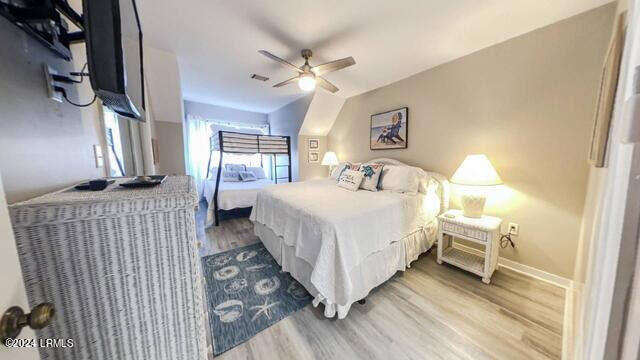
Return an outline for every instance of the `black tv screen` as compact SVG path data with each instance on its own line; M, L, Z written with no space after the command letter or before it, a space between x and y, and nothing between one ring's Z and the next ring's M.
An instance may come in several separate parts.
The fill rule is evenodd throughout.
M144 99L144 83L142 33L135 0L84 0L84 27L86 39L88 66L92 86L95 93L107 107L122 116L144 121L145 104Z

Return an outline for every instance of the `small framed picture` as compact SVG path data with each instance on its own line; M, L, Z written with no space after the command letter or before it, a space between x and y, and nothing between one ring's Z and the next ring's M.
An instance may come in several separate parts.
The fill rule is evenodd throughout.
M309 140L308 138L308 150L318 150L319 148L319 139L314 139L310 138Z
M315 151L309 151L308 154L309 163L318 163L319 161L319 152Z

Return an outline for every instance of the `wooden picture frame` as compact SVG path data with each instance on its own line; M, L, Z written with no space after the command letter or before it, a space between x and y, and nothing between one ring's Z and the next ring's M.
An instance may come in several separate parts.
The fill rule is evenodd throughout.
M308 162L311 163L318 163L320 162L319 153L318 151L309 151L308 154Z
M614 30L604 62L602 72L598 99L596 107L589 157L589 163L598 168L606 167L606 154L615 99L618 82L621 61L624 44L624 29L625 13L618 15L614 26Z
M316 138L309 138L308 141L308 150L319 150L319 142L320 140Z
M406 149L408 146L408 127L409 113L408 106L372 115L370 116L370 150Z

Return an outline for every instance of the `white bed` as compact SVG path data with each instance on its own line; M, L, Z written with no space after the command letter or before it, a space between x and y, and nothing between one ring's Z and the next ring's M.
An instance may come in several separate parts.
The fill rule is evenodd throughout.
M314 307L321 302L325 305L325 316L344 318L353 303L364 298L375 287L387 280L397 271L404 270L422 253L428 250L435 241L437 226L437 216L448 207L448 184L443 176L436 174L429 174L435 185L427 191L412 195L386 191L373 192L364 190L353 192L338 187L335 180L327 179L300 182L267 188L257 194L256 201L250 218L254 223L255 232L279 264L306 288L314 297Z
M220 210L231 210L239 208L245 208L254 206L256 199L256 194L262 189L275 183L269 179L259 179L255 181L243 182L227 182L221 181L219 185L218 204ZM209 226L213 224L214 220L214 212L213 199L216 183L215 179L207 179L204 183L204 197L208 204L207 217L205 226Z

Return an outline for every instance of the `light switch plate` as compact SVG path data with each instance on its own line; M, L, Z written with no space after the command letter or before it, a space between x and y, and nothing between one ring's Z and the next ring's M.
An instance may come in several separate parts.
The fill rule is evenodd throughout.
M93 145L96 168L102 168L104 165L104 160L101 146L96 144L94 145Z
M59 73L49 66L45 64L44 67L45 78L48 97L54 101L63 102L62 98L62 94L54 90L55 82L53 79L52 75L56 75Z

